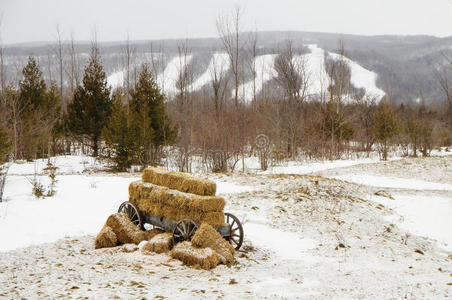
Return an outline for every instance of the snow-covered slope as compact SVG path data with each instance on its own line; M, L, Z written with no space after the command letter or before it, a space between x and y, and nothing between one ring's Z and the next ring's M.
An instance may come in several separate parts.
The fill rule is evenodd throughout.
M225 74L229 70L230 66L230 62L229 57L227 53L214 53L210 61L206 71L192 84L191 89L195 91L201 89L205 85L212 81L214 74Z
M277 73L274 68L274 61L278 54L267 54L255 58L256 74L255 83L256 95L264 88L264 84L268 81L277 76ZM239 86L238 91L239 98L246 102L250 102L253 98L254 92L254 80L251 80ZM233 90L233 95L235 92Z
M176 84L181 71L183 71L184 66L187 66L191 61L194 55L190 55L184 56L175 56L170 60L162 73L158 74L157 78L157 82L162 90L163 92L171 94L176 93L178 89L177 88Z
M303 59L307 70L307 74L310 78L309 82L308 93L310 95L314 95L319 94L326 91L329 83L329 78L326 72L325 67L325 51L316 45L312 44L307 46L310 50L312 52L301 56L301 59ZM295 59L300 59L300 57L295 57Z
M341 60L345 61L350 68L351 74L351 82L355 87L360 88L364 88L366 92L366 96L372 98L379 100L385 95L385 92L376 86L377 74L364 68L355 62L346 57L343 56L336 53L329 53L332 58L336 60Z

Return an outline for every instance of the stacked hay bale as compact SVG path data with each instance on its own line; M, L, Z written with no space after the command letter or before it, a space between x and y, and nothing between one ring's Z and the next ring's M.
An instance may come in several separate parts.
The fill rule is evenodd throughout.
M132 182L129 187L129 191L130 201L136 205L140 211L157 216L162 216L170 220L177 221L187 218L194 220L197 224L206 223L212 226L217 227L224 225L224 215L223 211L225 204L225 200L221 197L215 196L216 188L216 184L206 179L201 179L189 177L184 174L171 172L157 168L148 168L143 171L143 181Z

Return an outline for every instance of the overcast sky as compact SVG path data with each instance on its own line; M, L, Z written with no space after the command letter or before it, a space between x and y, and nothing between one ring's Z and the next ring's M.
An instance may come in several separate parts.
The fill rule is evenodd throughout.
M56 40L56 24L59 24L66 38L72 31L76 40L90 40L95 29L99 41L107 41L124 40L128 33L131 40L171 38L211 37L217 36L215 22L218 15L232 10L235 4L239 4L244 11L243 18L244 28L250 30L293 30L361 34L367 35L386 34L426 34L438 36L452 36L452 0L279 0L275 1L259 0L235 1L215 0L37 0L0 0L0 11L2 15L1 36L3 43L8 44L20 42Z

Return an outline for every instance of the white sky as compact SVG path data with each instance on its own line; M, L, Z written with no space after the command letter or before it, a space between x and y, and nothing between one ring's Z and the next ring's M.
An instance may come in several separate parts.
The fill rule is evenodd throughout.
M219 0L45 0L0 0L0 12L2 16L1 34L2 42L6 44L33 41L51 41L56 39L56 24L59 24L66 39L72 31L76 40L90 40L96 30L98 41L124 40L128 33L131 40L170 38L211 37L217 36L215 24L215 20L220 13L230 12L236 4L240 5L244 12L243 18L244 28L250 30L293 30L361 34L367 35L384 34L426 34L438 36L452 36L452 0L279 0L275 1L261 0L231 1Z

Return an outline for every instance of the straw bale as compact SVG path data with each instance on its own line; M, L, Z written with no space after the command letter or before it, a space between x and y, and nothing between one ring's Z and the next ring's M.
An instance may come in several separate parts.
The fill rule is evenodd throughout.
M200 248L194 247L189 241L185 241L176 245L175 245L171 252L171 256L176 259L178 259L187 265L195 268L199 268L209 270L216 267L220 262L220 258L218 254L210 248Z
M194 235L191 241L194 246L202 248L210 248L219 254L221 263L231 265L234 261L234 256L235 250L233 246L228 242L210 225L206 223L203 223Z
M119 243L123 244L132 243L137 244L146 238L145 233L142 231L130 221L126 214L122 213L115 213L117 214L110 215L107 220L106 225L110 227L116 235Z
M149 212L150 203L159 203L181 209L187 210L189 209L194 210L198 210L206 212L215 211L222 211L226 203L224 198L216 196L202 196L170 189L166 187L160 186L150 183L139 181L134 181L129 186L130 201L136 204L141 211Z
M142 251L143 252L150 252L150 251L158 253L162 253L167 252L170 250L172 243L173 235L170 233L160 233L162 234L158 234L151 239L143 246Z
M161 229L155 228L151 230L144 231L145 239L149 241L151 239L155 236L159 234L166 232Z
M113 232L112 228L106 225L105 224L97 236L95 240L95 249L110 247L115 247L117 244L117 237L115 233Z
M209 195L214 196L216 192L216 186L215 182L202 178L198 178L190 177L184 173L172 172L159 168L154 168L147 168L143 171L143 175L142 177L144 182L153 183L153 184L163 186L183 192L191 193L199 195Z

